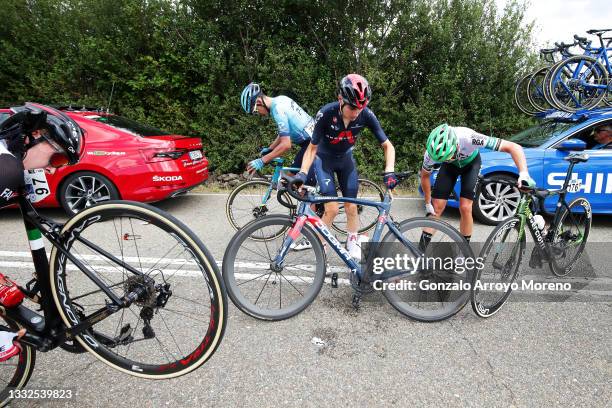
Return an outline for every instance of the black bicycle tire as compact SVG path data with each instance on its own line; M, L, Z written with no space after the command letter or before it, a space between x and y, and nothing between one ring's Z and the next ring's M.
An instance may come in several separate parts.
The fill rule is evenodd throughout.
M229 195L226 204L226 216L230 224L236 232L251 222L255 220L255 218L250 220L243 225L238 225L232 214L231 208L234 201L240 192L247 187L254 185L259 185L269 187L270 185L270 181L262 180L250 180L236 186ZM281 202L282 207L287 209L289 217L295 214L296 209L285 206ZM279 231L279 233L273 236L254 240L273 239L282 234L285 231ZM276 199L277 193L273 190L271 193L270 197ZM287 192L283 193L284 198L290 197Z
M607 92L602 92L599 96L591 101L588 106L575 107L571 107L558 99L553 87L554 83L551 78L551 80L549 84L550 87L549 92L552 99L559 108L567 112L575 112L581 109L590 109L598 105L605 96ZM599 65L598 69L603 75L602 77L606 79L606 84L608 78L607 71L599 61L594 58L582 55L579 55L568 58L561 64L557 65L554 71L551 75L552 78L556 78L558 73L564 66L574 62L583 61L587 61L594 65Z
M464 290L462 294L449 310L446 310L441 313L418 313L402 305L404 302L399 301L394 295L394 291L383 289L383 293L385 297L394 308L403 315L415 320L423 322L434 322L448 319L462 310L469 300L470 294L468 289ZM473 253L468 243L462 235L451 225L443 221L426 217L416 217L402 221L398 227L401 232L415 228L433 228L446 234L453 239L454 242L459 244L466 259L469 257L474 258ZM395 236L390 230L381 241L389 243ZM466 282L471 282L471 277L467 278Z
M564 268L559 265L555 256L551 256L551 261L549 264L551 271L554 275L561 277L567 276L571 272L573 267L584 251L587 243L590 232L592 221L592 212L590 204L586 198L582 197L577 197L569 203L567 207L563 207L562 211L560 214L559 220L563 221L570 212L573 206L582 203L588 210L588 223L586 226L584 236L578 250L569 264ZM555 228L552 225L553 233L552 241L554 241L559 231L559 227Z
M512 284L518 276L519 268L521 264L526 242L524 232L521 239L516 242L519 246L518 259L510 280L509 281L508 289L500 299L493 305L483 306L476 298L477 294L476 285L482 274L482 269L478 270L474 273L472 283L471 281L470 300L473 311L476 315L483 318L487 318L492 316L499 311L508 299L512 291ZM482 260L486 259L486 255L492 247L496 236L503 230L518 227L520 230L520 218L516 217L512 217L496 226L485 241L479 256Z
M205 268L211 302L211 316L215 316L210 323L205 338L200 341L198 349L188 356L188 365L182 368L177 364L171 365L164 364L165 371L161 373L161 365L152 365L148 367L132 365L129 360L107 351L106 347L96 341L91 334L85 341L88 331L76 337L79 343L94 356L111 367L127 374L147 379L163 379L179 377L193 371L201 366L212 357L223 339L227 321L227 295L216 262L208 250L196 235L183 223L171 215L157 208L147 204L129 201L108 201L91 207L76 214L64 224L60 236L69 237L74 228L84 228L87 222L107 214L117 212L135 215L140 214L147 222L153 220L165 226L190 246L190 251L201 263ZM57 248L53 246L50 256L50 267L51 293L60 316L66 326L71 327L78 323L77 314L73 307L68 293L64 290L66 286L58 272L59 261ZM63 244L68 245L64 239ZM72 314L72 318L67 317Z
M245 240L250 239L252 232L267 225L282 224L286 225L288 230L294 222L293 218L279 215L270 215L258 220L254 220L234 235L227 246L223 257L222 274L227 292L234 305L243 312L248 315L261 320L272 321L278 321L290 318L300 313L308 307L315 299L320 291L325 279L325 254L322 246L315 232L309 225L305 224L302 229L302 232L311 243L315 252L315 258L317 271L313 280L313 287L309 294L300 305L284 313L275 313L266 312L247 301L238 288L234 274L234 264L236 255L241 245Z
M523 82L530 80L532 73L528 73L530 74L525 75L518 80L515 87L514 96L514 100L515 104L519 110L525 114L530 116L534 116L537 112L533 106L529 106L533 109L529 109L529 107L525 107L520 100L519 95L522 91L522 87L525 86Z
M3 407L10 403L11 399L11 390L20 390L26 386L34 370L36 358L36 350L27 344L21 343L21 347L22 349L18 356L12 357L10 361L17 359L18 363L15 373L5 388L0 393L0 407ZM11 329L16 331L21 328L16 322L6 316L2 316L2 317Z

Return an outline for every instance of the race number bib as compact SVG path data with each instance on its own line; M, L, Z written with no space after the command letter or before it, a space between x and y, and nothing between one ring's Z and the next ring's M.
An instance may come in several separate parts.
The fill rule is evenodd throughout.
M568 184L567 188L567 192L570 193L575 193L579 191L582 185L580 180L571 180Z
M306 126L304 129L304 130L311 138L314 131L315 124L315 120L311 120Z
M32 170L25 170L24 172L25 188L28 200L34 203L38 202L50 195L50 189L46 177L44 169L34 169Z

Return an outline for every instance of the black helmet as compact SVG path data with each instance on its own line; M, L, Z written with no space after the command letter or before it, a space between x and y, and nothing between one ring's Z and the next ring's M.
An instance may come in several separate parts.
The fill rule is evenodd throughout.
M339 86L339 93L345 103L347 103L357 108L361 109L366 107L371 97L371 90L367 80L359 74L350 74L341 79Z
M83 148L83 137L82 130L75 121L62 112L47 106L29 103L22 107L14 108L15 114L5 120L0 127L0 139L6 139L9 151L20 156L29 148L25 144L25 136L26 136L37 130L47 130L48 134L45 137L60 146L66 153L68 158L69 164L74 164L78 162Z

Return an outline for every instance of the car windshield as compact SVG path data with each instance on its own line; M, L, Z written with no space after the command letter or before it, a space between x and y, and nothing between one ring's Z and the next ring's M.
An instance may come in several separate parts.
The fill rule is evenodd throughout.
M1 124L4 120L8 118L9 114L10 113L0 112L0 122Z
M143 137L152 136L169 135L170 133L161 130L147 125L144 125L135 121L116 115L105 115L103 116L96 115L92 116L87 116L88 118L107 125L135 135Z
M527 129L511 137L510 140L524 147L538 147L551 138L560 134L576 124L572 123L548 121Z

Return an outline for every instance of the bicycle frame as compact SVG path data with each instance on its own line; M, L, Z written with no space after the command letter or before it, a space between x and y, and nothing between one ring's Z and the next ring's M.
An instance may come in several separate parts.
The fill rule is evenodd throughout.
M35 278L28 283L22 290L30 299L41 306L42 315L28 308L22 304L14 308L8 308L0 307L0 312L23 325L28 331L21 341L28 344L41 351L48 351L75 337L91 327L96 323L108 317L121 309L130 305L135 299L132 292L120 299L108 286L63 246L66 238L60 235L62 224L57 223L38 214L30 202L24 195L20 194L15 203L20 207L29 242L34 266ZM63 324L52 296L49 263L42 239L43 235L59 251L60 255L67 258L110 298L110 303L82 319L78 325L67 329ZM79 241L104 257L130 272L137 275L144 275L142 273L82 237L72 235L71 239ZM36 295L40 290L40 296Z
M275 168L274 167L274 172L271 179L270 185L262 198L261 205L264 206L268 201L274 188L278 183L281 177L282 172L291 172L295 173L299 172L300 168L284 167L282 165L284 161L282 158L274 158L269 164L274 164Z
M371 282L371 268L363 268L346 250L317 215L310 207L310 204L333 202L349 203L377 208L379 213L371 242L376 245L370 250L366 265L370 265L379 246L384 227L387 226L392 233L418 257L423 255L413 244L405 239L397 227L389 212L391 207L392 197L387 191L382 202L374 202L361 199L346 197L312 197L307 201L301 201L298 207L295 223L289 231L273 262L274 266L281 266L291 244L299 235L306 222L322 236L349 268L363 282ZM408 273L407 271L389 271L376 276L376 280L386 280Z
M552 257L550 244L552 241L554 233L550 233L556 228L560 221L561 212L563 207L568 210L569 214L573 217L565 198L567 194L567 188L570 181L575 163L570 163L562 189L549 191L548 196L553 196L558 195L559 197L551 227L547 235L543 236L536 224L533 213L530 206L533 200L532 196L527 194L523 194L520 201L517 209L516 216L520 218L519 240L522 239L525 233L525 225L530 231L532 237L549 261Z

